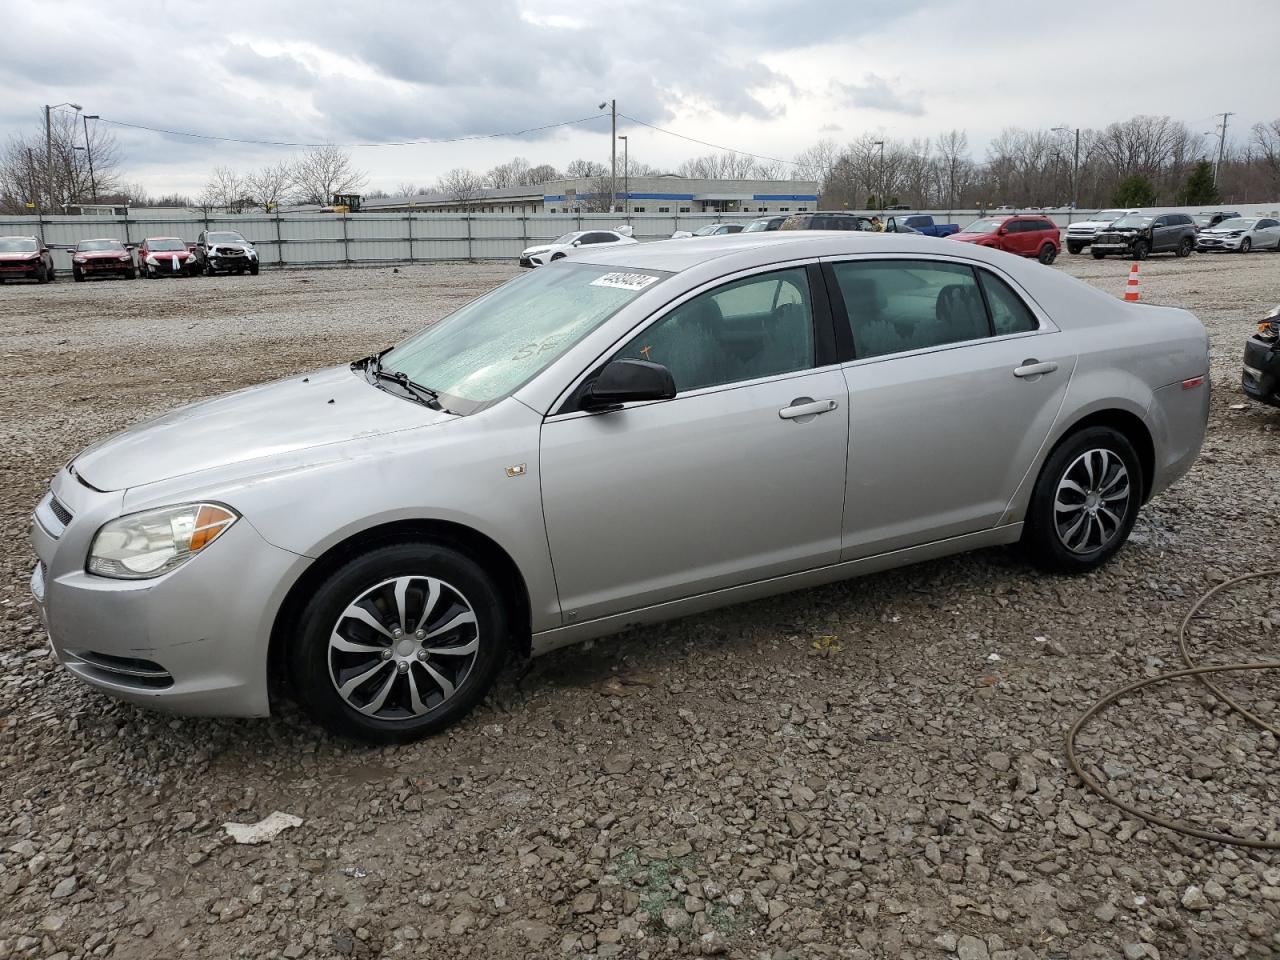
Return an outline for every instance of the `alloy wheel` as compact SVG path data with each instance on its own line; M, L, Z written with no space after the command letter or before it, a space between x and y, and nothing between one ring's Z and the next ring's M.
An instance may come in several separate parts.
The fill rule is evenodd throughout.
M1059 540L1068 550L1078 554L1092 553L1108 545L1122 529L1131 503L1131 486L1128 472L1121 457L1111 450L1098 448L1085 452L1075 459L1064 473L1058 485L1054 503L1054 522Z
M330 678L341 699L356 711L379 720L410 720L434 710L452 698L467 678L476 661L480 640L475 610L459 589L438 578L423 576L403 576L381 582L356 597L339 616L330 635L328 653Z

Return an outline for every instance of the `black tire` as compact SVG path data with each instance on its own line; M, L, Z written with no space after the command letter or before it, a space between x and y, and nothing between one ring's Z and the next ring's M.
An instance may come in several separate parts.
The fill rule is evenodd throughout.
M1242 240L1239 250L1240 253L1245 254L1250 252L1251 248L1251 238L1245 236Z
M44 284L51 282L52 278L52 270L42 265L41 265L37 271L36 275L37 283Z
M1091 252L1094 259L1101 260L1105 258L1107 254L1105 252L1096 250L1092 250Z
M249 274L252 276L259 276L259 265L255 263L249 267Z
M1046 265L1051 265L1056 258L1058 250L1052 243L1045 243L1040 250L1037 258L1040 263Z
M1176 256L1180 258L1188 257L1192 253L1193 245L1193 241L1189 238L1183 238L1179 245L1175 251Z
M1077 431L1060 442L1042 467L1029 503L1021 542L1030 559L1043 569L1065 573L1082 573L1095 569L1111 558L1125 543L1134 524L1141 503L1144 480L1141 463L1132 444L1125 435L1109 427L1097 426ZM1085 525L1082 540L1080 529L1071 530L1075 513L1058 509L1058 492L1067 476L1083 476L1082 458L1092 457L1088 470L1104 472L1095 485L1105 495L1109 489L1115 494L1121 487L1113 485L1120 472L1102 468L1105 459L1096 455L1103 450L1124 467L1127 493L1119 523L1107 534L1106 508L1114 515L1120 501L1090 501L1096 490L1085 492L1078 515ZM1067 490L1068 506L1075 506L1075 491ZM1090 502L1096 502L1099 508L1092 517L1088 516ZM1072 547L1063 541L1077 540Z
M130 268L125 274L126 279L132 280L137 278L137 272L135 268Z
M1075 255L1081 254L1084 248L1082 244L1068 242L1067 247L1070 254Z
M426 542L409 542L380 546L352 559L327 577L303 607L288 650L289 676L298 699L314 719L337 734L385 744L408 742L441 730L463 717L486 695L502 665L509 646L509 617L503 599L484 569L467 554L450 546ZM459 599L474 612L474 638L478 643L469 667L462 673L461 657L440 656L428 661L458 681L451 695L444 695L443 686L433 690L444 698L416 717L408 705L409 679L395 674L401 663L390 664L389 694L378 710L409 711L410 716L382 718L361 713L340 694L330 670L332 656L341 669L346 657L356 658L353 675L359 675L365 663L375 664L392 656L331 652L330 639L340 622L342 612L382 584L400 577L432 577L443 583L435 609L438 613L446 595L453 604ZM430 683L426 666L411 662L405 665L416 682ZM366 629L364 635L391 651L394 647ZM370 676L375 688L388 673L380 672ZM353 697L362 693L364 682L349 690ZM440 613L441 620L457 608L451 605ZM415 594L416 605L422 610L422 594ZM414 642L407 634L398 643ZM406 599L405 606L411 610L415 605Z
M84 273L80 271L73 268L73 280L76 282L84 282L85 278Z
M208 276L214 276L216 273L215 269L206 261L204 265L204 273Z
M1143 240L1139 240L1134 245L1132 249L1132 259L1136 261L1145 261L1148 257L1150 253L1150 247L1147 241Z
M554 253L550 258L549 262L553 262L557 260L565 258L565 254L561 253Z

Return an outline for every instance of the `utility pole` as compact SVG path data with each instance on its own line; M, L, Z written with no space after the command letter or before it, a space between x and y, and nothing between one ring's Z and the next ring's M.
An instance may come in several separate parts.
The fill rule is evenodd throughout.
M610 106L611 118L611 164L609 212L613 212L614 205L616 200L616 175L617 119L616 98L600 103L598 108L603 110L606 106Z
M96 204L98 200L95 175L93 166L90 137L87 125L87 119L99 119L99 115L81 115L84 122L85 144L91 182L92 200Z
M887 201L884 195L886 190L884 160L884 140L878 140L873 144L879 148L879 178L880 182L879 193L879 204L882 211L887 210Z
M624 214L629 220L629 139L627 135L621 135L617 138L623 141L624 151Z
M1219 146L1218 155L1213 168L1213 184L1216 189L1217 186L1219 169L1224 159L1225 147L1225 139L1229 117L1235 114L1232 112L1224 112L1215 116L1221 117L1221 122L1219 130Z

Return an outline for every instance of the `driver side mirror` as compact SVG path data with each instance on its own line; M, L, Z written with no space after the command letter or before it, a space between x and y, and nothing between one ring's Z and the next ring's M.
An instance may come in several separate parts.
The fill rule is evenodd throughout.
M1002 225L998 230L998 235L1003 236L1008 234L1008 228Z
M582 241L579 239L572 241L572 247L579 247L582 245Z
M581 405L584 410L603 411L630 402L673 399L676 395L676 389L672 373L662 364L636 359L617 359L606 364L583 397Z

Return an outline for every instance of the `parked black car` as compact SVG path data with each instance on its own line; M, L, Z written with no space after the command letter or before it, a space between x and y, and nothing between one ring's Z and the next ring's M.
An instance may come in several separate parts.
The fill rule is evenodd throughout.
M202 231L197 238L195 253L201 268L206 275L213 275L218 272L233 272L242 274L247 270L252 276L259 273L258 255L252 244L236 231Z
M793 214L785 219L780 229L785 230L846 230L875 232L875 228L868 218L844 211L817 211L809 213Z
M1203 212L1193 215L1193 221L1198 231L1215 227L1224 220L1237 218L1241 216L1238 212L1230 211L1213 211L1209 212Z
M1245 343L1242 386L1246 394L1258 401L1280 407L1280 306L1277 306L1258 326L1258 332Z
M1124 255L1136 260L1144 260L1152 253L1172 252L1179 257L1187 257L1195 247L1197 231L1194 223L1189 215L1180 213L1157 214L1133 214L1120 218L1096 233L1090 250L1094 258L1101 259L1110 254Z
M0 237L0 283L7 279L32 279L42 283L52 282L56 278L52 256L48 248L36 237L16 236Z

